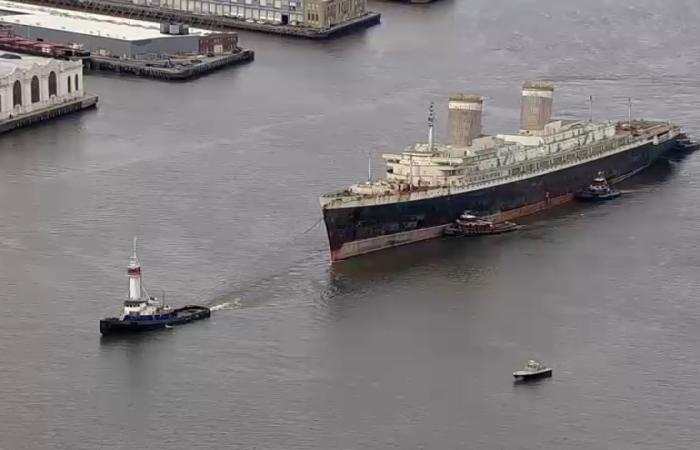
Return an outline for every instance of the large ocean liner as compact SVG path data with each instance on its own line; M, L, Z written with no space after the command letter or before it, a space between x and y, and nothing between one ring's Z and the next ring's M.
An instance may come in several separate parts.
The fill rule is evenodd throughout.
M675 146L682 134L679 126L666 122L631 120L620 122L566 121L552 119L554 84L548 81L527 81L522 90L520 129L517 134L482 135L481 121L483 98L473 95L458 95L450 98L448 108L448 144L433 143L432 107L429 121L428 142L415 144L402 152L381 155L387 166L385 179L360 183L340 192L324 195L320 199L333 261L413 242L437 237L466 210L496 223L517 218L568 202L600 173L612 184L643 170Z

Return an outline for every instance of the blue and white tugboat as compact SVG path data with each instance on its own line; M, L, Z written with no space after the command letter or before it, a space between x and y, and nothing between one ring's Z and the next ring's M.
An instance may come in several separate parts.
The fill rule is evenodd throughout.
M576 194L577 200L585 202L597 202L609 200L619 197L621 194L620 192L611 188L607 182L602 172L599 172L598 175L589 186Z
M696 151L700 148L700 143L691 141L689 137L685 133L681 133L678 137L674 151L679 152L686 153L690 153Z
M211 309L202 306L190 305L174 309L153 297L149 296L142 285L142 278L141 267L136 254L136 238L134 238L133 251L128 267L129 287L129 298L124 301L122 318L113 317L100 320L100 332L104 335L120 334L154 330L182 324L210 317Z

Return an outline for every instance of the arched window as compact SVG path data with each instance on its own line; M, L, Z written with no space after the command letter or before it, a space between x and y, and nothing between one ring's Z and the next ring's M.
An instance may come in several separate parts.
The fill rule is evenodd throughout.
M48 87L49 97L57 95L57 80L55 72L51 71L49 75L48 82Z
M31 101L32 103L36 103L40 101L40 89L39 80L37 76L33 76L31 80Z
M78 91L80 89L79 86L79 78L77 73L74 78L75 83L74 81L75 90Z
M21 106L22 104L22 89L21 82L18 80L14 82L13 89L13 107L18 105Z
M69 75L67 78L67 85L68 93L71 93L72 91L72 79Z

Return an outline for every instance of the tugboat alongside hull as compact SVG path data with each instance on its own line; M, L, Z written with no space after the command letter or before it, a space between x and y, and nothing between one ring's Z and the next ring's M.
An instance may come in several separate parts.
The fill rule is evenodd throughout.
M682 153L691 153L700 149L700 143L691 141L685 133L682 133L679 137L676 142L676 147L675 145L674 151Z
M580 202L600 202L614 199L620 196L622 194L618 191L611 191L610 193L602 194L593 194L586 192L581 192L576 195L576 199Z
M521 227L515 223L509 221L505 221L498 223L493 223L492 221L477 217L465 211L456 222L447 226L443 232L445 236L466 237L470 237L500 234L516 230Z
M583 202L601 202L614 199L620 196L620 192L611 188L601 171L589 186L576 194L576 200Z
M674 161L680 161L689 155L700 149L700 143L692 141L685 133L680 133L676 142L676 144L669 154L669 160Z

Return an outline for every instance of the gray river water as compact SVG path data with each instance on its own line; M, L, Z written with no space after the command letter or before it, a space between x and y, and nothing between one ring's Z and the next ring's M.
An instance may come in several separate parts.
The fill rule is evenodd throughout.
M690 449L700 440L700 343L698 279L700 264L700 159L661 163L625 183L626 196L612 203L590 207L572 205L531 219L523 232L480 240L438 240L387 251L330 266L323 226L312 227L321 216L317 196L366 178L368 151L379 169L382 154L425 139L428 103L436 101L438 140L445 137L446 96L459 91L485 95L485 131L493 133L517 129L520 83L530 77L556 80L555 110L560 118L586 118L591 94L596 118L625 119L627 97L634 97L634 116L673 120L700 139L700 3L693 1L442 0L426 7L371 1L370 8L384 14L381 26L331 42L309 42L241 32L241 43L257 51L256 62L183 84L104 75L86 77L87 90L100 95L99 109L3 136L0 141L0 442L2 450L71 449L572 449ZM126 267L133 235L137 235L145 282L152 295L166 289L169 304L202 303L217 308L210 320L130 339L101 340L97 320L118 313L126 291ZM554 366L554 378L530 385L513 385L511 372L532 356Z

